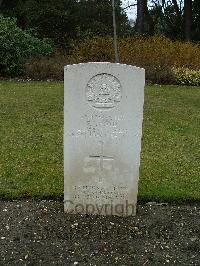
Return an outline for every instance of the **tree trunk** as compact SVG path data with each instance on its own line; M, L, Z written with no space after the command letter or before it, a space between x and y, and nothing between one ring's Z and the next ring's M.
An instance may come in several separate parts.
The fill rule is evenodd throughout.
M119 61L118 49L117 38L117 31L116 20L115 5L115 0L112 0L113 16L113 22L114 38L114 44L115 58L115 62L118 63Z
M184 0L184 17L185 33L185 41L191 41L191 37L192 23L192 0Z
M147 0L137 0L137 23L136 28L137 26L137 32L142 34L143 32L144 34L144 23L145 15L147 8Z
M0 0L0 7L1 7L3 0Z

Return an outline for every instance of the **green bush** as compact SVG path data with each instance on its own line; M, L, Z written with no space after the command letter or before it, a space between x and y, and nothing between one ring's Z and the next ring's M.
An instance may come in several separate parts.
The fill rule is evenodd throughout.
M23 59L30 56L45 55L50 55L52 52L52 45L46 40L40 40L29 33L19 28L16 23L16 20L12 18L6 18L1 15L0 16L0 75L7 75L11 76L18 75L22 73L22 63Z
M176 84L180 85L195 86L200 86L200 70L193 70L185 68L173 68L174 77L176 82Z

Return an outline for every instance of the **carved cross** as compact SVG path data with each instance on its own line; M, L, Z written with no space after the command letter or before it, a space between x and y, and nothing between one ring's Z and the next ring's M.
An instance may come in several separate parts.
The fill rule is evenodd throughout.
M100 148L100 152L99 155L90 155L89 158L97 160L99 160L99 182L102 182L104 169L104 161L112 161L115 159L111 156L108 156L104 155L104 145L103 141L99 141Z

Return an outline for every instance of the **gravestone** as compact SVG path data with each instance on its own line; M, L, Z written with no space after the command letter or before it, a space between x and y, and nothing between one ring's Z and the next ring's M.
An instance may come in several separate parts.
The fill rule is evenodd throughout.
M111 63L84 63L86 64L69 65L65 67L64 72L65 76L64 101L64 211L70 213L86 213L106 215L118 215L122 216L135 215L136 211L140 158L142 127L145 73L143 69L127 65Z

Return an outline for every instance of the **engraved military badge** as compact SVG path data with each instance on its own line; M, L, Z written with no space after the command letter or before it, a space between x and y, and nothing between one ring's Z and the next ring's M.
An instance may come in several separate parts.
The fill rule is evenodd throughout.
M91 78L86 87L86 98L89 103L94 107L97 108L103 108L101 109L108 108L112 108L116 106L116 104L120 102L121 98L121 85L118 79L110 74L103 73L95 76Z

